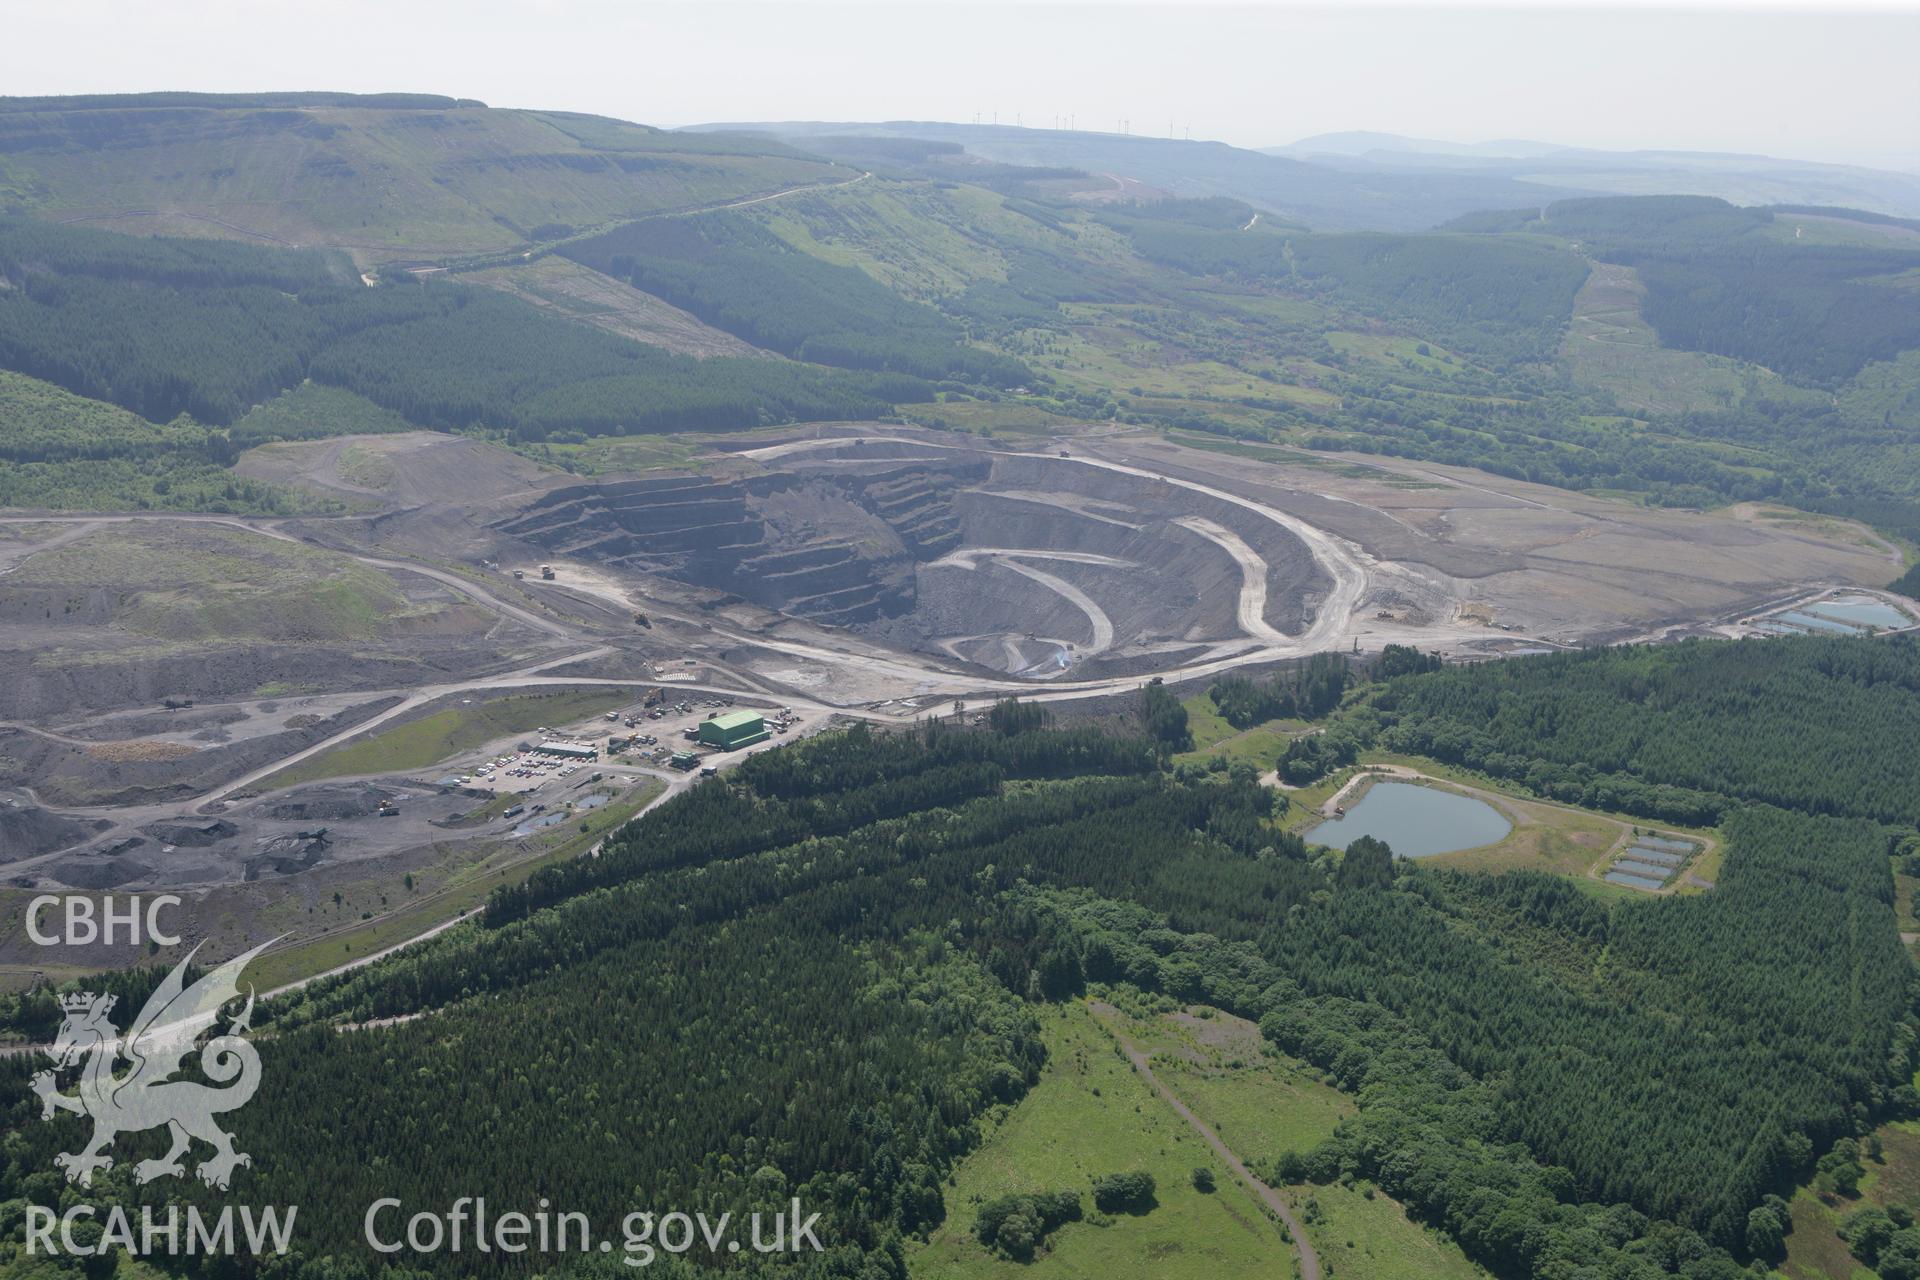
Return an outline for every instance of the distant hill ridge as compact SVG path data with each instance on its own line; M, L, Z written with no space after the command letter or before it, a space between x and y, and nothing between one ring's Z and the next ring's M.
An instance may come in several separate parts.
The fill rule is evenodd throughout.
M440 95L398 92L366 94L320 91L309 91L225 94L175 91L160 91L147 93L24 97L0 95L0 113L155 108L195 108L212 109L336 107L398 110L472 108L485 108L487 104L479 100Z
M488 107L478 100L426 94L306 92L227 94L162 93L0 99L0 212L151 234L230 237L283 246L343 248L364 267L396 259L431 260L506 252L652 214L690 210L847 180L860 171L767 139L683 134L587 114Z

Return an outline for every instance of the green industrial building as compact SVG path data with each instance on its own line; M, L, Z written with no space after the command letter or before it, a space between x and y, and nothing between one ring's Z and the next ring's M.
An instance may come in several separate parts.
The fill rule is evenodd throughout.
M713 716L698 725L698 739L702 744L729 751L748 746L768 739L771 735L761 714L745 711L735 711Z

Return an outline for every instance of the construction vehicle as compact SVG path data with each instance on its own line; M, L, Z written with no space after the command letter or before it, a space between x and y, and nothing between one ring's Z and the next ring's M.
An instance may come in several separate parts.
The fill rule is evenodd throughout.
M513 579L517 580L524 580L525 576L524 570L517 569L512 572Z
M549 564L542 564L540 567L540 573L542 580L555 580L555 573L553 567Z

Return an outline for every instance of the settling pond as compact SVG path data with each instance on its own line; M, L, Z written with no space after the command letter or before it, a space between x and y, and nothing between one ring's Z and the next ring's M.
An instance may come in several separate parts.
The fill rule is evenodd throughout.
M1417 858L1487 845L1502 840L1513 826L1497 809L1479 800L1440 789L1406 782L1377 782L1341 817L1323 821L1304 833L1306 838L1316 843L1342 848L1364 835L1387 842L1397 856Z

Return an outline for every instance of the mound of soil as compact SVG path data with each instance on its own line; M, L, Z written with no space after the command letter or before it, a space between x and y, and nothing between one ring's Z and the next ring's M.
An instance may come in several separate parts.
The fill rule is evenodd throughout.
M10 861L39 855L80 843L92 834L93 828L38 807L12 802L0 803L0 860Z
M349 785L322 785L297 791L277 802L257 809L257 816L286 821L311 822L342 821L370 817L395 793L373 785L353 784Z
M224 820L207 821L156 822L141 829L159 843L176 847L197 848L211 847L231 838L238 833L238 827Z
M259 879L263 875L291 875L318 865L327 852L329 841L325 839L302 839L295 835L273 839L266 843L256 855L246 860L243 874L246 881L251 882Z
M79 889L98 891L109 890L149 876L154 869L151 865L129 857L102 857L89 854L62 860L50 868L53 877L63 884Z

